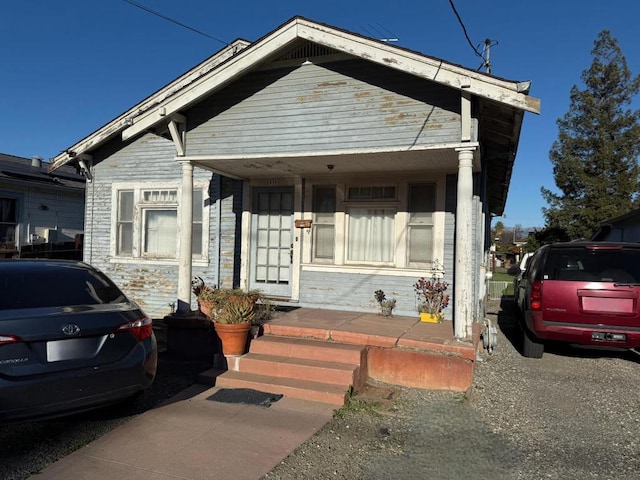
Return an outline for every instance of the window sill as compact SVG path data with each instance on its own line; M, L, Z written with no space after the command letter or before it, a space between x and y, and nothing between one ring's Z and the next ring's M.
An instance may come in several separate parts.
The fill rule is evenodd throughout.
M165 265L178 266L180 260L176 259L156 259L140 257L139 258L127 257L111 257L109 260L110 263L119 264L132 264L155 265ZM205 267L209 265L209 259L192 259L192 266Z
M400 268L389 266L336 265L320 264L302 264L300 268L304 271L315 272L340 273L347 273L373 275L377 274L382 275L404 277L420 277L426 275L425 268Z

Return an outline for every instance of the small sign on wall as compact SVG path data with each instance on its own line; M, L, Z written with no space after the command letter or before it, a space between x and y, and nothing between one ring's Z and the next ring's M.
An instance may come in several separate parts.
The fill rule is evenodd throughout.
M295 227L298 228L311 228L312 222L312 220L295 220Z

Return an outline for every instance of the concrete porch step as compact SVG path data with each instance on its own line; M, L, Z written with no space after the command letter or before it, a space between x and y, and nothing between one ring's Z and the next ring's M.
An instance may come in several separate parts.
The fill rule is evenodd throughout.
M362 345L352 345L344 344L323 340L314 340L302 338L288 337L273 335L265 335L251 341L251 353L272 355L304 359L336 362L360 365L362 362L365 349Z
M238 372L257 374L274 377L316 381L321 381L322 383L346 386L352 385L357 379L357 375L360 368L359 364L339 362L330 357L325 360L315 360L297 357L253 353L253 349L248 353L238 359Z
M281 394L295 398L331 404L338 407L343 406L349 392L349 386L339 385L285 377L279 377L236 371L228 370L216 378L215 387L228 388L249 388L275 394Z
M228 388L250 388L276 394L283 394L294 398L327 403L339 406L343 405L349 391L364 382L365 373L361 366L366 362L366 346L347 345L334 342L295 337L283 337L271 335L265 335L251 341L249 353L239 357L227 357L228 370L223 372L213 370L201 374L200 382Z

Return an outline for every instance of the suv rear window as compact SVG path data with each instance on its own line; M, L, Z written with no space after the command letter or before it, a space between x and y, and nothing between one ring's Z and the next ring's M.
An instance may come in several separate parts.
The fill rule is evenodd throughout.
M95 305L111 303L120 303L126 301L120 290L103 274L94 270L72 266L54 267L43 266L38 268L9 268L0 270L0 310L27 308L53 307L87 305Z
M634 283L640 280L640 249L593 249L581 247L574 248L551 248L544 266L543 279L573 281L587 281L625 283Z

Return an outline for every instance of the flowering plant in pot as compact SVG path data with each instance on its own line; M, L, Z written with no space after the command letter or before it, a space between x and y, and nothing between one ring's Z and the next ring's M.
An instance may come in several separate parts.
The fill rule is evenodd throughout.
M414 285L414 289L418 299L418 310L422 321L433 323L438 323L444 320L444 315L441 311L448 306L450 297L445 293L448 287L448 283L440 279L436 279L435 275L430 279L421 276Z
M396 299L387 299L386 295L383 291L379 289L374 292L374 297L378 303L380 307L382 316L392 316L392 311L396 304Z

